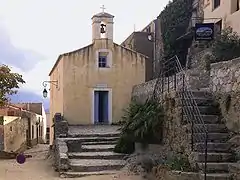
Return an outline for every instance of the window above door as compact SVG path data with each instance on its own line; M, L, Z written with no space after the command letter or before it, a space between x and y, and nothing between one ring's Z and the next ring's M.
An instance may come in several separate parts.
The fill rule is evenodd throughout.
M111 68L112 62L112 54L110 50L108 50L100 49L102 50L98 50L96 54L97 54L97 61L96 65L97 63L97 68L104 69Z

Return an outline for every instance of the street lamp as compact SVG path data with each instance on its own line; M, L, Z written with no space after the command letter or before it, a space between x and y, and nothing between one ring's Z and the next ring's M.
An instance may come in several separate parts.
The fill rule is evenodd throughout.
M44 81L42 84L44 88L43 93L43 97L46 98L47 98L48 92L46 88L47 84L48 83L53 84L57 89L58 87L58 81Z
M156 44L157 38L156 40L155 32L151 32L150 34L149 32L147 37L150 42L153 42L153 59L152 63L153 73L153 77L151 78L154 78L156 73Z
M153 34L151 33L148 34L148 39L149 41L153 41Z
M44 88L43 93L43 97L46 98L47 98L47 96L48 92L47 92L46 88Z

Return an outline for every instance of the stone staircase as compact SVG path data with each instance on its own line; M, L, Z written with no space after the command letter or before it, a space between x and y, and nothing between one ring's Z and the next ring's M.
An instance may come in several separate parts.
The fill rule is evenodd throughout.
M220 113L218 108L214 102L214 99L212 94L206 91L192 91L193 98L197 105L206 127L208 131L207 158L207 180L228 180L232 179L229 173L229 165L234 164L234 156L230 150L230 145L228 142L230 135L224 123L220 122ZM201 172L200 179L204 179L205 155L205 144L204 139L205 133L201 133L205 131L203 131L204 125L196 121L194 125L195 129L196 129L193 135L194 149L193 148L194 154L194 159L196 160L196 164L197 170ZM187 103L188 99L182 98L183 107L191 111L193 107ZM187 115L184 113L183 120L187 123ZM191 124L187 124L188 128L189 132L191 132Z
M125 165L125 161L123 160L125 155L123 154L114 153L113 150L115 146L116 142L119 138L119 132L94 132L100 127L96 127L95 131L93 126L92 129L86 133L72 134L69 135L67 143L68 145L68 153L67 153L69 161L69 170L60 174L64 177L68 177L72 178L77 177L82 177L92 175L100 175L115 174L119 170ZM83 126L81 128L88 128ZM90 129L92 128L87 127Z

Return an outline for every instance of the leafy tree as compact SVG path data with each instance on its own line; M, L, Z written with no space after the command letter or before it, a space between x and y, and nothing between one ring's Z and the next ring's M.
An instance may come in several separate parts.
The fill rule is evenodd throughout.
M240 57L240 37L237 33L233 31L231 27L227 27L229 28L224 29L221 33L216 36L214 43L213 41L212 49L214 57L214 62L226 61L231 60L235 58Z
M192 8L193 0L172 0L174 1L169 1L168 5L165 8L160 14L158 18L160 18L161 26L162 37L163 41L164 53L165 58L170 58L176 55L177 55L181 58L180 59L185 57L187 52L188 47L184 41L182 43L182 41L178 43L177 44L176 39L180 37L186 33L189 26L189 23L191 19L192 13Z
M17 73L11 72L11 69L6 65L0 65L0 106L2 106L8 102L9 100L8 96L17 93L17 89L19 88L19 84L21 84L25 83L25 82L22 77L23 76Z

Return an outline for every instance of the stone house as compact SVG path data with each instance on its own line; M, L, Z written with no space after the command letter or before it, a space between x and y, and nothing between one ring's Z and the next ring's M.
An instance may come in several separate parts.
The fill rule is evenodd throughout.
M161 55L163 46L162 47L161 33L160 24L160 20L159 18L152 21L145 27L140 31L134 32L121 43L122 46L132 49L149 57L148 61L146 63L146 81L148 81L152 79L158 75L158 68L157 70L159 60Z
M92 17L92 44L74 51L60 55L49 75L51 81L57 82L57 85L51 83L50 90L50 119L53 119L54 113L61 113L70 125L87 124L109 124L116 123L121 117L123 112L122 110L129 104L131 97L132 87L137 84L145 82L145 63L148 58L144 55L133 50L117 44L113 40L113 32L114 16L105 12L101 12Z
M36 114L37 118L40 118L42 123L39 128L39 131L43 133L42 134L41 138L43 143L46 143L47 126L47 118L46 113L44 107L42 103L20 103L16 104L13 104L16 106L28 111Z
M240 1L238 0L205 0L204 3L204 9L203 7L204 15L204 21L207 22L211 22L216 23L219 27L220 29L224 29L224 28L229 26L232 27L234 32L240 33L240 23L239 19L240 15Z
M39 143L45 143L43 127L44 124L42 116L33 112L29 111L17 106L13 105L8 105L6 106L1 108L0 111L1 121L0 146L1 150L3 150L7 152L12 152L10 151L17 152L22 151L29 147L33 146Z
M148 37L149 33L147 32L133 32L128 38L121 43L121 45L127 48L131 49L135 51L143 54L149 57L148 61L146 63L146 69L145 73L146 78L145 81L148 81L152 79L153 67L152 60L153 62L153 42L148 40Z

